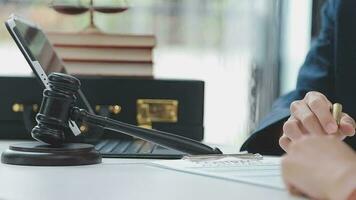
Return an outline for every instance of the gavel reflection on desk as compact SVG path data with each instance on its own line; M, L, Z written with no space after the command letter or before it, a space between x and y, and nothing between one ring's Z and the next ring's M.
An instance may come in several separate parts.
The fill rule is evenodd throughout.
M136 137L151 142L158 144L164 147L169 148L193 155L214 154L223 154L218 148L213 148L197 141L188 138L161 131L150 129L146 129L104 117L92 114L83 109L74 106L76 99L76 94L80 88L80 81L76 78L69 75L58 73L52 73L49 77L49 89L45 89L43 93L43 98L40 110L36 117L37 125L33 129L31 133L32 137L42 143L34 143L23 145L14 145L10 146L9 150L2 154L2 162L10 164L39 165L52 165L52 163L56 163L60 165L92 164L101 162L101 157L91 145L87 144L70 144L64 143L65 139L64 131L67 127L68 122L70 119L77 122L84 122L96 126L100 126L106 129ZM35 154L28 154L28 152L43 153L51 152L43 158ZM47 163L51 158L52 154L55 162ZM70 156L62 162L61 157ZM83 162L77 163L78 160Z

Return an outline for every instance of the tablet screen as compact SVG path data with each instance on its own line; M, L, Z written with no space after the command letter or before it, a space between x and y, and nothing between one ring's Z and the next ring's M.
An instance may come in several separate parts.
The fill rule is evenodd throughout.
M33 61L37 60L40 64L48 76L48 72L63 72L64 67L61 61L43 32L36 27L30 26L18 19L14 19L16 26L16 30L19 35L26 44L23 46L27 47L29 53L32 60Z

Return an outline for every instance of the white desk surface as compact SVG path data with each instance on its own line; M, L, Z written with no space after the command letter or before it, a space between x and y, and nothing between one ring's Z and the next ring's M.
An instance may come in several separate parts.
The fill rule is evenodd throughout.
M189 174L163 169L145 164L149 160L135 159L104 159L102 164L84 166L68 167L35 167L0 164L0 200L40 200L44 199L59 200L83 199L88 200L95 199L135 200L146 199L173 199L182 200L195 199L210 200L232 199L236 200L253 199L297 199L288 194L288 192L275 189L261 187L252 185ZM6 149L14 141L0 141L0 152Z

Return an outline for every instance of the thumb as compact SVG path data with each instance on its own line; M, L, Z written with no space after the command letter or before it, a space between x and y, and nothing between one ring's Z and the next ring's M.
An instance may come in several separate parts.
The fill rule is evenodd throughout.
M354 119L349 116L348 114L344 113L343 112L340 120L340 124L339 128L343 135L347 136L351 136L355 135L355 123Z

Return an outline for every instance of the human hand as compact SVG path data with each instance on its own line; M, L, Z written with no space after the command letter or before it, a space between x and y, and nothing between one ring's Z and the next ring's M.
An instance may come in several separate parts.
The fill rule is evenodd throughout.
M356 188L356 153L344 143L338 139L331 137L313 136L304 136L299 140L290 144L289 151L282 159L282 174L285 183L292 194L300 195L304 195L314 199L346 199Z
M341 115L340 125L338 126L330 111L332 105L330 101L322 94L318 92L308 92L304 98L304 99L292 102L290 107L291 115L289 119L284 123L283 130L283 135L279 138L279 143L283 150L288 151L288 147L291 142L300 139L303 135L310 134L323 135L327 134L332 135L336 137L340 140L344 139L348 136L353 136L355 133L355 121L350 116L343 112Z

